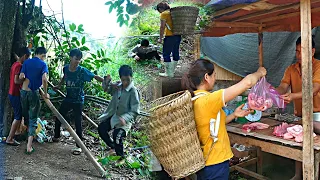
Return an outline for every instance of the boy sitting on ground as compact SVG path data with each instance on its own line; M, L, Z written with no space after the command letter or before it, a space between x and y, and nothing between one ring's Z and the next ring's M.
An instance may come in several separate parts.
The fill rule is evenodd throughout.
M115 153L117 156L121 156L121 161L120 159L119 166L125 162L124 155L123 145L123 141L131 127L139 112L139 107L140 105L138 92L133 82L133 75L132 68L127 65L122 65L119 70L119 75L122 83L111 83L111 79L110 75L104 78L103 87L105 91L112 95L112 99L105 113L98 118L101 122L98 128L99 135L102 139L111 149L108 154L111 155ZM110 138L108 133L113 129L113 142Z
M129 56L133 58L138 61L143 60L149 60L155 58L158 60L162 59L161 58L158 53L159 47L155 45L148 43L150 42L146 39L143 39L141 42L141 44L139 44L132 49L129 53Z

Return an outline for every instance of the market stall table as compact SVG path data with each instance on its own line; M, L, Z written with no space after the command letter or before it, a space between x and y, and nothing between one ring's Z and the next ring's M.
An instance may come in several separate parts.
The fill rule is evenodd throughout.
M293 140L286 140L280 137L277 137L272 134L274 127L281 124L282 122L268 118L262 118L261 122L269 125L270 127L268 129L260 130L255 130L250 132L246 132L242 131L242 124L236 123L235 122L227 124L227 129L231 144L235 143L240 144L247 146L254 146L258 148L257 157L250 161L243 164L248 165L257 162L257 173L244 169L244 165L236 165L233 167L231 167L231 170L237 170L240 172L255 178L258 179L268 179L262 175L262 158L261 151L281 156L287 158L302 162L303 160L302 147L302 143L298 143ZM314 157L315 163L315 179L318 179L319 170L320 154L320 137L318 134L314 139ZM301 120L297 122L294 122L294 124L301 124Z

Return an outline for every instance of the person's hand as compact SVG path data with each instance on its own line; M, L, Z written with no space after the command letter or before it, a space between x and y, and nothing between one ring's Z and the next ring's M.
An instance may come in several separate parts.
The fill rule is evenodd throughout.
M134 58L136 60L140 60L140 57L136 55Z
M58 86L54 86L52 89L56 92L61 88Z
M50 95L47 93L43 95L44 98L49 99L50 99Z
M281 97L285 102L286 103L288 104L293 100L292 95L291 93L287 93L283 95L281 95Z
M158 41L158 43L162 44L163 40L162 42L162 38L159 38Z
M261 75L261 77L266 76L267 72L265 68L263 67L258 67L260 68L256 71L259 72Z
M119 119L121 123L121 125L124 125L122 126L126 125L126 121L121 117L119 117Z
M236 117L244 117L251 113L255 112L254 111L249 109L245 110L241 109L246 105L244 104L241 105L235 109L234 114Z
M122 81L118 81L114 83L111 83L111 86L116 89L119 90L119 85L121 82Z
M104 76L104 81L106 82L111 81L111 76L109 74L106 76Z

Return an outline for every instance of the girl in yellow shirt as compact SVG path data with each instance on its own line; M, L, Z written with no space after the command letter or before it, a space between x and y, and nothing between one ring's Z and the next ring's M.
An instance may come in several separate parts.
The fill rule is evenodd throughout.
M158 42L161 43L163 42L163 57L165 65L165 73L161 73L159 74L160 76L169 77L174 77L174 73L178 62L180 58L179 53L179 48L181 40L181 35L176 35L172 32L173 26L169 4L166 2L162 2L158 4L156 8L160 15L161 24L160 25L160 36ZM171 54L172 56L173 61L171 61ZM163 40L163 35L165 36Z
M230 143L226 128L226 124L230 122L237 117L243 117L247 115L252 111L248 110L242 110L243 105L238 107L233 114L227 116L222 109L225 105L225 104L256 84L260 78L266 75L266 68L261 67L254 73L247 76L240 82L226 89L223 89L209 93L214 89L215 79L214 65L211 61L203 59L199 59L192 64L187 74L183 77L182 82L183 88L189 90L195 98L194 102L194 107L195 119L199 138L202 148L205 160L206 160L206 166L197 173L199 180L227 180L229 175L229 159L233 157L230 145ZM209 124L213 122L213 127L216 127L217 135L212 134L212 128Z

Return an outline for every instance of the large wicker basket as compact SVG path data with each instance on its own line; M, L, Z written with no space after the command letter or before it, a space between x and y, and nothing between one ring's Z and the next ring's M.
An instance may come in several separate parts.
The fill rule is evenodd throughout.
M189 91L180 92L160 98L152 102L149 108L152 115L147 124L147 128L151 147L151 149L162 165L167 173L172 177L177 178L185 177L198 171L204 167L205 163L197 133L191 99L191 95Z
M173 33L176 35L183 35L194 34L195 29L195 25L198 17L199 11L200 10L196 7L186 6L181 6L177 7L171 8L171 15L173 23Z

